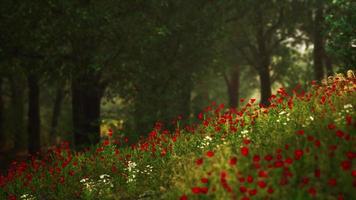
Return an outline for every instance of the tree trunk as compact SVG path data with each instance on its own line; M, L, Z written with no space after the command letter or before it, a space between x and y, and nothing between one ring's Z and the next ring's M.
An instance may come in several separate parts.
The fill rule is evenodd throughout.
M262 66L259 70L260 83L261 95L261 99L260 103L265 106L269 106L270 104L269 99L272 93L271 90L271 83L269 69L267 64L266 66Z
M4 78L0 77L0 142L1 140L0 145L3 140L4 142L5 137L4 136L4 116L3 118L4 110L3 93L3 79Z
M62 84L64 83L60 82L59 83L57 87L55 100L54 102L52 115L50 133L51 143L54 144L56 144L56 139L57 133L56 131L59 119L61 113L61 109L62 103L64 96L64 89Z
M190 77L189 76L183 85L181 89L181 101L180 106L181 108L177 110L183 113L180 113L185 117L189 117L189 116L191 112L191 99L192 85L192 81Z
M323 26L322 28L323 22L323 6L319 4L318 5L315 16L314 23L314 45L313 54L314 66L315 80L319 81L323 79L324 77L323 58L324 58L323 51L324 48L322 30L323 32Z
M229 100L229 104L230 108L237 108L238 106L239 100L238 102L239 97L239 93L240 77L240 70L239 65L236 65L231 74L230 79L226 76L225 75L225 80L227 85Z
M10 105L11 109L10 116L11 128L10 128L12 135L11 135L14 142L14 146L15 150L23 150L27 149L27 144L24 124L24 90L23 77L19 76L20 75L12 74L9 79L10 83L11 97L11 103Z
M95 75L91 76L90 75L86 77L84 76L73 78L72 83L72 109L73 119L74 139L74 143L77 150L81 150L89 145L93 145L97 144L100 140L100 108L102 93L102 88L100 88L97 79L95 79Z
M328 77L333 75L334 74L333 70L332 61L329 55L327 55L326 51L325 53L325 48L324 50L324 59L326 70L327 75Z
M28 76L28 96L29 100L28 105L28 149L30 154L34 154L38 152L40 152L41 147L40 140L40 116L39 95L39 82L37 74L29 72L31 73Z

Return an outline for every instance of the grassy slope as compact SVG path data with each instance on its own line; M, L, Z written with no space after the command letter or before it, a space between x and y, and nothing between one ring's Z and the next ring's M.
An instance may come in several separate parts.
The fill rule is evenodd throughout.
M119 148L113 144L115 136L103 144L84 153L75 155L64 145L45 157L43 162L34 159L29 166L22 163L9 172L9 176L0 178L0 199L18 197L25 194L36 199L100 199L244 199L283 199L287 198L292 199L356 199L354 191L356 186L355 161L356 114L353 108L356 106L355 79L342 80L340 76L335 82L323 87L313 85L306 94L296 90L293 94L288 94L282 90L272 99L272 108L261 109L250 100L245 102L246 106L240 110L227 112L222 106L213 105L208 107L201 116L201 124L178 129L173 133L166 132L159 125L151 132L149 138L131 148ZM103 178L103 174L110 175Z

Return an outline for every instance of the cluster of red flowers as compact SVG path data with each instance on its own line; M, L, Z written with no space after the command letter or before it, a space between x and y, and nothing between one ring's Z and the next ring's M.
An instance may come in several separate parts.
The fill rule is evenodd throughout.
M316 134L317 130L312 133L302 129L296 131L297 141L304 145L297 145L304 148L294 148L289 144L285 144L284 149L280 148L276 148L276 154L256 155L250 155L250 140L244 140L240 149L240 155L230 157L228 163L231 168L238 167L237 162L239 157L244 160L238 161L251 166L249 169L250 174L245 175L240 171L236 174L229 175L229 170L219 171L215 172L217 177L219 174L221 187L225 191L231 194L232 199L236 199L239 195L243 200L248 200L260 193L269 199L268 195L272 195L276 192L276 187L284 187L288 185L293 185L303 190L312 197L317 197L323 188L332 187L331 194L339 200L351 197L352 190L345 194L341 192L345 184L351 184L354 191L356 188L356 172L355 163L356 153L352 148L345 152L344 146L350 147L356 138L345 130L338 129L334 123L329 123L326 128L318 131L332 132L327 138L321 134ZM249 103L239 111L231 110L223 114L217 114L217 119L199 114L199 119L203 120L203 126L214 126L216 131L221 131L225 125L230 126L228 133L234 133L239 129L243 128L246 122L241 116L245 115L251 119L248 120L252 126L255 120L261 112L266 113L273 109L293 109L294 101L303 101L308 102L320 96L320 104L325 107L327 104L335 113L335 106L331 100L331 95L341 96L341 93L348 93L356 91L355 87L347 88L338 88L339 81L337 79L334 84L330 86L322 87L314 84L314 90L309 93L304 92L298 93L294 89L292 97L283 89L278 90L278 95L272 95L270 99L271 106L262 110L253 110L251 113L251 104ZM332 159L330 163L336 164L343 173L338 175L328 174L325 173L321 162L325 159ZM349 130L354 130L356 127L356 122L349 113L345 115L345 123ZM192 190L193 195L207 195L212 194L216 191L216 187L211 185L212 189L205 186L203 192L196 190ZM204 162L204 158L200 158L196 160L196 166L202 166L205 162L209 170L210 161ZM304 162L313 162L314 168L303 168ZM348 80L347 84L341 83L342 87L348 84L356 86L356 80ZM207 158L211 158L215 153L211 150L206 153ZM188 195L183 194L181 200L188 199ZM305 170L301 174L298 174L297 168ZM336 157L335 155L345 155L345 157ZM310 176L309 169L315 176ZM208 107L208 111L213 110L212 107ZM220 111L222 106L220 106L216 112ZM240 103L246 100L241 98ZM312 112L316 112L312 106ZM235 181L233 177L237 177Z

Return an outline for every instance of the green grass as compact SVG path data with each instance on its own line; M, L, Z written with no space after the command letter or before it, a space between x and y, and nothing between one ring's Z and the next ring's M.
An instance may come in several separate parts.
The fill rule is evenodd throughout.
M121 147L116 144L118 139L115 134L98 146L82 153L73 153L66 144L55 149L41 160L35 160L12 167L7 177L0 178L0 199L178 199L333 199L356 199L356 170L355 163L356 115L354 109L356 105L356 79L352 78L335 77L332 83L322 86L312 85L304 95L302 91L286 93L282 90L271 99L272 107L262 109L251 100L244 105L237 111L230 111L218 105L210 105L199 117L202 122L185 128L181 127L172 132L166 131L158 124L148 137L132 147Z

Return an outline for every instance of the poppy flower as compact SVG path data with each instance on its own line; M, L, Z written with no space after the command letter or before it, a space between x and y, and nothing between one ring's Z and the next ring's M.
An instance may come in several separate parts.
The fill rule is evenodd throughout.
M265 188L267 185L265 181L258 181L258 183L257 183L260 188Z
M350 169L351 167L351 162L349 160L345 160L341 162L341 168L345 171Z
M240 186L239 190L240 190L241 193L243 193L247 192L247 188L244 186Z
M213 157L214 156L214 152L212 151L208 151L206 154L207 157Z
M342 138L344 136L344 132L340 130L337 130L336 132L336 136L340 138Z
M295 159L298 160L303 156L303 150L299 149L294 151Z
M112 137L113 133L113 131L110 127L110 129L108 129L108 136L111 137Z
M267 161L271 161L273 158L273 156L271 155L267 155L263 158Z
M289 157L285 159L285 163L290 164L294 163L293 162L293 159Z
M209 180L206 178L201 178L201 182L204 183L208 183Z
M348 115L344 118L346 119L346 123L347 125L351 125L352 123L352 116L350 115Z
M335 178L332 178L328 180L328 185L333 187L336 186L336 182L337 183Z
M257 194L257 189L251 189L253 190L249 190L249 192L248 192L250 196L253 196Z
M259 170L258 176L261 177L267 177L268 175L268 173L266 171L262 170L260 172Z
M314 187L310 187L308 190L308 192L313 198L315 196L317 192L315 188Z
M295 133L298 135L304 135L305 133L305 131L303 130L299 130Z
M270 195L271 194L274 192L274 189L270 187L267 189L267 191Z
M321 174L321 173L320 169L316 169L314 172L314 176L317 178L320 178Z
M230 157L229 164L232 166L236 165L237 161L237 158L236 157L232 157L231 159Z
M247 177L247 181L248 183L252 183L254 179L253 178L252 176L248 175Z
M203 158L200 158L196 160L196 164L198 165L202 165L203 163Z
M188 200L188 197L186 195L182 195L180 198L180 200Z
M260 160L260 156L258 155L254 155L253 158L254 163L255 162L259 162Z
M331 123L329 124L328 125L328 129L332 130L336 128L335 124Z
M251 141L249 139L245 139L244 138L243 143L247 145L250 144Z
M244 156L247 156L249 152L249 149L246 147L241 147L240 152L241 150L241 154Z
M351 173L353 177L356 177L356 170L352 170L352 173Z

